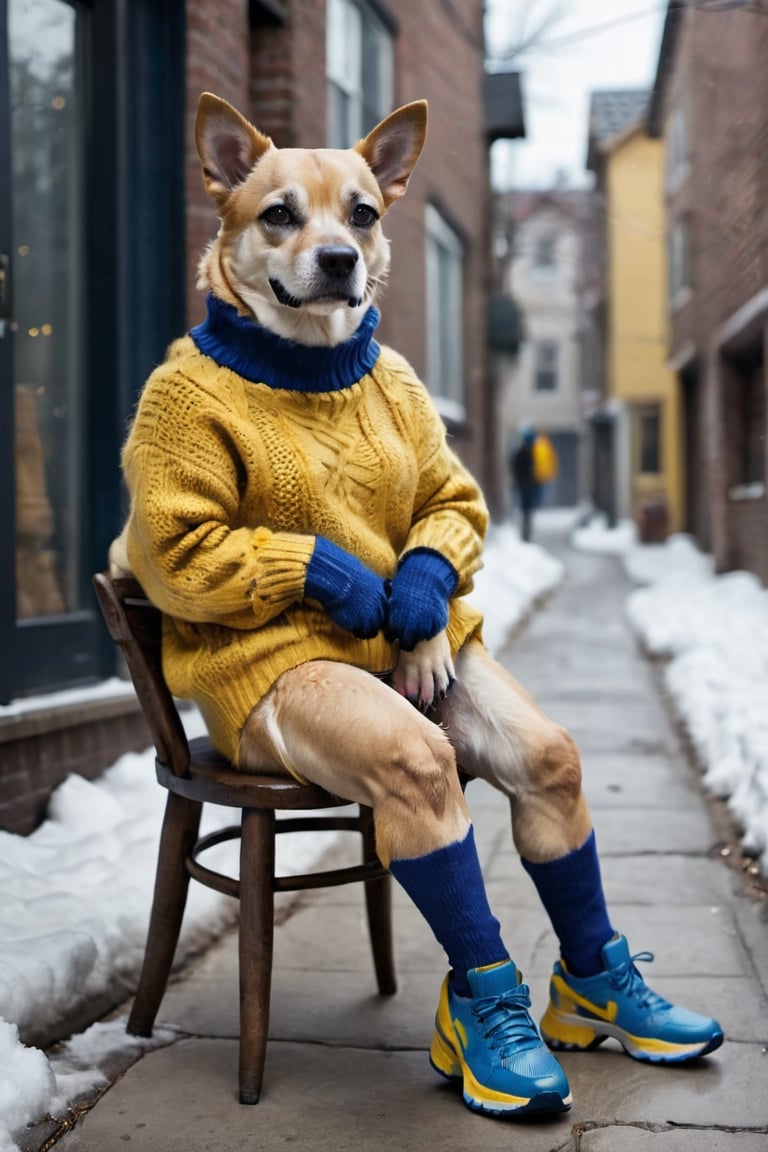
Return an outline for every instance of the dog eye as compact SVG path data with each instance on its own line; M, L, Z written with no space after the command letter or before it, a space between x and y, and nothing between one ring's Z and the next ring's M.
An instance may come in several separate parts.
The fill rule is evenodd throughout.
M294 217L291 211L283 204L274 204L266 209L259 218L266 223L277 226L286 226L294 223Z
M379 219L378 214L375 209L368 205L363 203L359 203L354 208L351 219L354 225L361 228L369 228Z

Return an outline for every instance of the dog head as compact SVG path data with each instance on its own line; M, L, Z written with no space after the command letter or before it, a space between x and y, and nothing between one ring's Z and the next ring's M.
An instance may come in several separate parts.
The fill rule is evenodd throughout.
M395 111L350 150L278 148L225 101L207 92L198 101L196 140L206 187L216 204L221 228L200 262L198 284L281 336L306 344L334 344L350 338L385 280L389 264L389 246L379 222L391 203L403 195L424 143L427 123L427 102L418 100Z

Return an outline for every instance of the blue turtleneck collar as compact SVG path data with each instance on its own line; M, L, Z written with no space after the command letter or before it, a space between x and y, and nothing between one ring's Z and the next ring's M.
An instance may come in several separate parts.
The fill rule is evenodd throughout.
M238 314L234 307L209 294L207 300L207 317L203 322L190 330L190 336L202 353L253 383L263 383L273 388L310 393L330 392L350 387L374 367L381 348L372 336L381 316L375 307L369 308L356 331L348 341L332 347L303 345L280 337L249 319Z

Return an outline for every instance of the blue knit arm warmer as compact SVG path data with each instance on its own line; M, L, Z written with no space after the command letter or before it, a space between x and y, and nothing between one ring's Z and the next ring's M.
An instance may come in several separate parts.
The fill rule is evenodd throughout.
M458 574L451 563L436 551L418 548L407 553L401 560L391 588L385 633L390 641L398 640L402 649L412 651L419 642L432 638L445 628L448 622L448 602L458 583Z
M305 583L305 597L318 601L336 624L362 639L369 639L375 636L383 626L387 605L384 581L353 556L324 537L317 536L313 554L308 566Z

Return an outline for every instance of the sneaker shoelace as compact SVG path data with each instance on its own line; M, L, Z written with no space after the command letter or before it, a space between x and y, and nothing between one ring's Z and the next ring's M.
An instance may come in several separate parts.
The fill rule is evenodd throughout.
M499 1052L502 1060L512 1054L541 1044L539 1032L528 1011L531 1006L529 986L522 984L501 994L478 999L472 1006L472 1012L479 1024L482 1037L488 1042L490 1048Z
M670 1007L669 1003L647 986L634 961L653 962L655 955L647 950L633 955L624 963L619 965L608 974L609 983L616 990L629 998L637 1001L639 1007L644 1009L659 1010L665 1009Z

